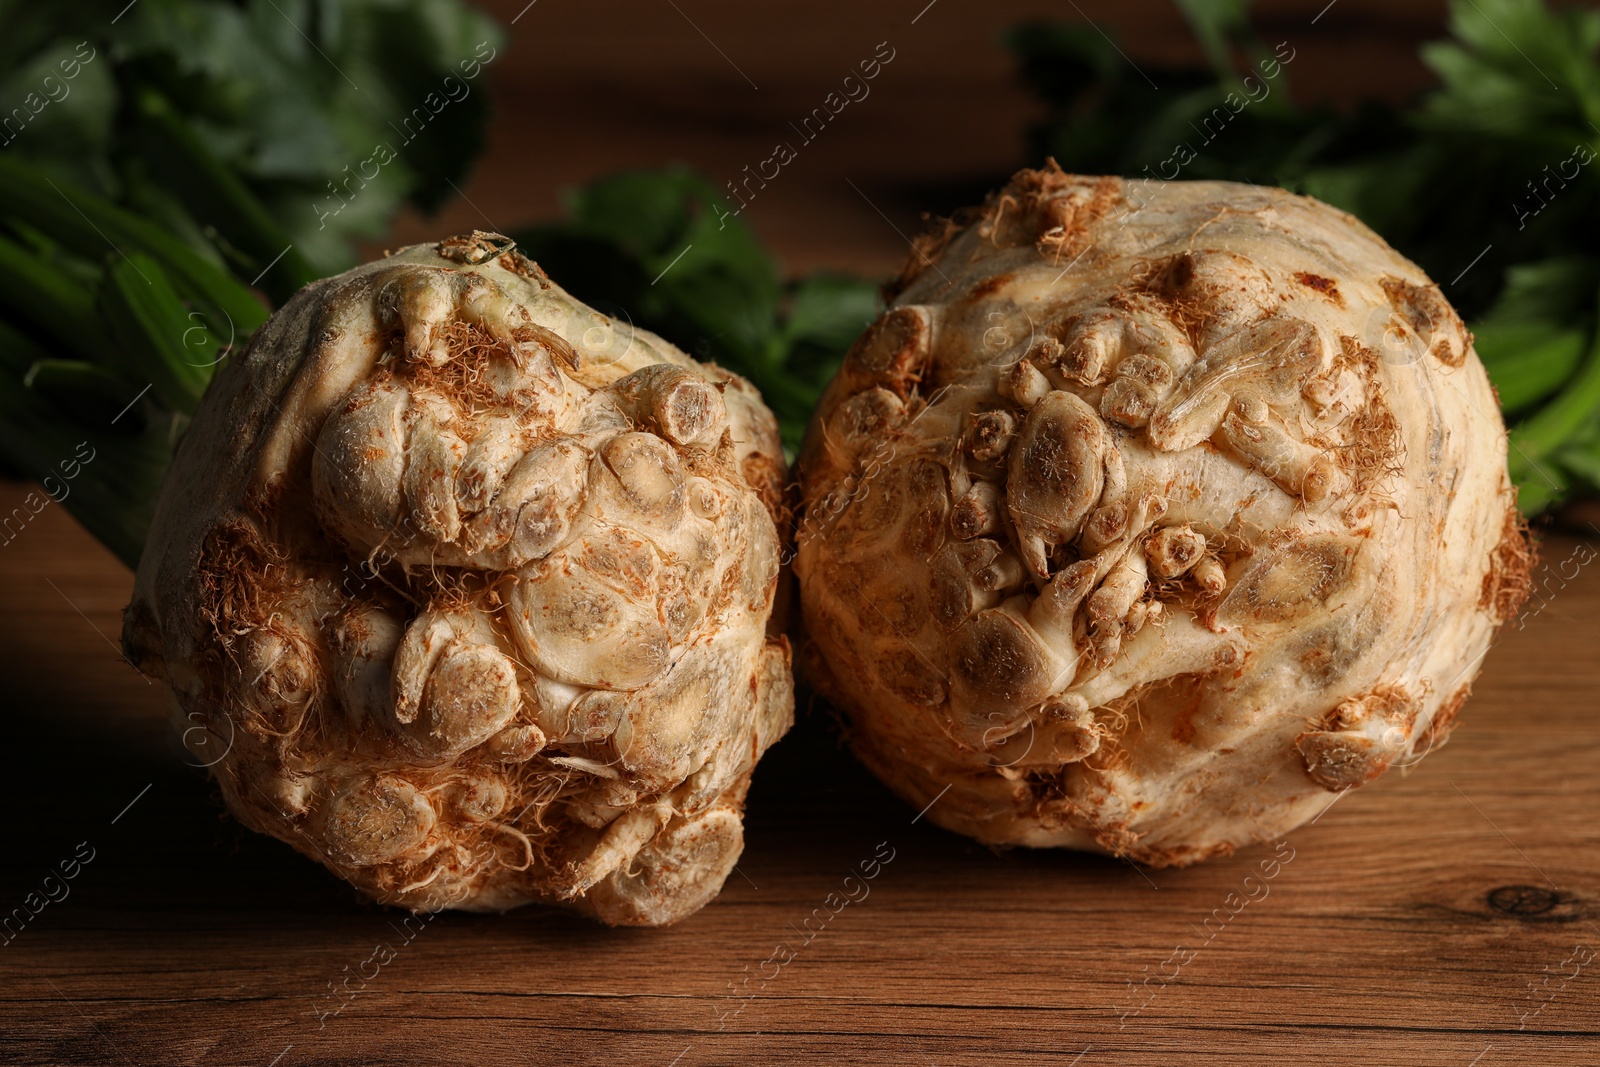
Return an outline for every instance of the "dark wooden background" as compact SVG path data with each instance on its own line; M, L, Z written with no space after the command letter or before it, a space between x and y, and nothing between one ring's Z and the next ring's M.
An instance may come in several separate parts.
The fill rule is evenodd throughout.
M1223 925L1202 926L1271 852L1260 848L1189 870L1144 872L1114 861L1063 853L993 853L914 819L840 750L824 713L813 709L762 764L750 799L746 855L719 900L667 931L606 930L559 912L527 908L503 917L444 914L407 939L400 913L371 906L287 847L237 828L167 736L164 697L122 662L114 643L132 577L52 505L0 552L0 665L8 730L3 766L11 809L0 866L0 915L10 911L76 852L95 857L14 940L0 945L0 1064L429 1064L969 1064L1345 1064L1459 1067L1600 1062L1600 715L1600 572L1588 565L1571 581L1578 541L1551 538L1546 593L1493 651L1454 740L1407 775L1391 774L1292 835L1266 894ZM1193 47L1165 3L939 1L911 25L926 0L744 4L713 0L581 5L574 0L537 0L514 25L515 43L491 67L499 114L489 155L443 220L402 219L394 243L552 215L562 188L623 166L684 161L721 180L755 159L881 40L898 50L866 101L852 107L746 213L791 268L891 269L921 208L945 208L1023 162L1020 129L1032 112L995 40L1002 28L1029 14L1085 15L1122 36L1132 62L1170 58ZM1360 0L1319 2L1266 4L1268 35L1295 43L1297 92L1346 102L1365 91L1402 95L1427 81L1414 46L1439 31L1441 6ZM882 841L894 852L865 899L848 907L774 977L766 960ZM329 986L358 971L380 943L396 954L336 1016ZM23 489L0 485L0 513L10 513ZM523 10L520 1L492 5L505 22Z
M887 274L903 256L921 213L959 207L1026 162L1022 131L1038 112L999 41L1005 29L1029 18L1087 19L1118 40L1133 63L1197 60L1200 52L1169 0L927 0L733 2L724 0L650 0L586 4L564 0L497 0L484 6L512 27L513 45L489 67L499 116L490 147L461 200L437 219L403 218L395 243L436 239L442 230L517 224L558 214L562 190L624 167L688 163L720 185L768 156L777 140L797 140L788 124L806 115L883 41L896 51L862 102L850 104L756 199L743 216L795 272L826 267ZM1444 4L1403 0L1261 0L1257 25L1269 41L1289 40L1297 52L1289 77L1299 99L1350 103L1368 94L1396 99L1431 83L1416 46L1442 33Z

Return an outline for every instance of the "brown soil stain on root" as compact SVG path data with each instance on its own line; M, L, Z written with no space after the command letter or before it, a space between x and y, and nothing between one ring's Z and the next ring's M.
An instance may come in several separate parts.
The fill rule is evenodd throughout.
M996 294L1014 279L1015 275L1011 273L1003 273L988 277L972 288L966 296L965 301L975 303L991 297Z
M1336 450L1335 457L1340 467L1348 473L1352 483L1348 499L1361 500L1379 480L1401 473L1404 450L1398 420L1383 394L1378 354L1352 337L1341 335L1339 363L1354 370L1361 377L1366 399L1349 424L1348 443Z
M1300 284L1321 294L1340 307L1344 307L1345 303L1342 295L1339 291L1336 282L1332 279L1312 273L1301 271L1294 275L1295 280Z
M1537 552L1527 524L1514 503L1507 510L1500 540L1491 554L1489 568L1484 577L1478 607L1489 612L1498 624L1503 624L1515 616L1530 594L1532 587L1532 573L1537 560Z

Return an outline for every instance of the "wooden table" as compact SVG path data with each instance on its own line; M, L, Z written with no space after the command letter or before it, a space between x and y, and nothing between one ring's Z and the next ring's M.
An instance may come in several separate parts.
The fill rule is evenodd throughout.
M0 874L0 918L35 892L58 896L0 949L0 1064L449 1064L883 1064L1052 1063L1075 1066L1312 1063L1457 1067L1600 1062L1600 755L1600 566L1572 572L1575 540L1552 538L1543 607L1503 633L1452 742L1405 776L1393 773L1288 838L1269 881L1244 883L1274 852L1259 848L1193 869L1147 872L1111 860L1061 853L991 852L917 820L841 750L825 710L813 707L761 765L749 805L746 853L719 900L672 930L606 930L560 912L526 909L501 917L448 914L407 929L400 913L371 906L288 847L239 829L167 734L165 698L124 664L115 644L131 576L52 505L0 550L0 665L10 738L3 763L13 807ZM1020 0L944 0L912 27L923 1L874 7L841 0L752 6L720 0L634 8L542 2L517 22L515 45L493 74L500 117L490 155L444 220L402 219L395 242L549 214L559 188L621 166L684 159L714 175L733 173L875 42L891 37L902 52L875 92L751 211L751 220L793 267L892 268L918 204L1003 174L1022 159L1018 130L1028 111L991 39L1002 25L1046 8ZM1311 95L1349 96L1351 69L1392 92L1420 83L1414 41L1437 32L1438 5L1344 0L1311 30L1318 3L1266 5L1275 32L1306 42L1295 85ZM1189 47L1164 3L1081 2L1081 10L1125 37L1135 60L1170 56ZM869 889L806 944L800 927L861 861L893 853ZM735 55L762 88L742 98L743 84L713 48ZM11 512L23 490L0 485L0 515ZM395 957L361 985L380 944ZM527 0L494 5L507 22ZM797 951L781 968L771 961L782 944ZM329 995L347 975L358 996ZM45 881L65 861L71 882Z
M0 551L0 671L8 679L6 775L13 808L0 889L4 910L45 889L58 896L0 950L0 1061L9 1064L591 1064L950 1063L1439 1065L1595 1064L1600 1055L1600 899L1600 718L1596 706L1600 566L1573 572L1576 541L1552 538L1543 610L1503 631L1455 737L1405 777L1393 772L1283 842L1186 870L1152 871L1071 853L992 852L917 820L839 748L826 711L814 707L761 765L750 799L746 853L719 900L685 923L666 930L606 930L560 912L526 908L502 917L450 914L407 928L401 913L372 906L286 846L239 829L168 739L163 696L128 668L113 645L131 576L52 505ZM859 862L893 856L820 933L806 944L802 926ZM63 862L93 854L69 883L44 881ZM380 969L368 962L382 944L396 957ZM10 512L21 492L5 487L0 512ZM328 994L348 974L354 997ZM770 963L786 943L794 959Z

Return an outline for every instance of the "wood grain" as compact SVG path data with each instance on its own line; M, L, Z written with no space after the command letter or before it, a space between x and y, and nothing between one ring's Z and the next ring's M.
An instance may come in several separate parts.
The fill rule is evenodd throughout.
M1145 872L1115 861L1063 853L991 852L933 827L883 791L840 747L825 709L813 708L762 764L750 799L746 853L720 899L686 923L665 931L603 930L564 913L528 908L502 917L443 914L407 938L401 913L373 907L288 847L239 829L169 736L165 698L124 664L114 642L132 577L52 505L0 549L0 666L9 732L3 768L14 808L0 871L0 919L84 847L94 858L0 952L0 1062L11 1064L353 1065L358 1064L845 1064L1278 1065L1290 1062L1453 1067L1600 1063L1600 961L1579 967L1574 947L1600 948L1600 661L1600 566L1562 582L1577 541L1554 537L1543 608L1502 634L1452 741L1408 774L1392 773L1290 836L1273 878L1258 880L1265 847L1189 870ZM621 166L684 159L715 175L733 172L862 53L891 34L902 53L868 101L751 210L751 219L793 266L892 267L919 206L1003 174L1021 160L1020 126L1028 110L993 37L1026 14L1064 12L1021 0L943 0L913 27L921 1L880 6L679 0L678 6L762 85L753 93L671 5L565 5L543 0L516 23L516 44L493 74L500 115L492 151L444 220L404 219L394 243L549 214L559 188ZM1346 99L1362 84L1398 93L1421 83L1413 44L1437 30L1438 6L1343 0L1312 30L1317 4L1267 4L1273 26L1307 43L1296 86L1313 96ZM1164 3L1081 2L1081 11L1125 35L1136 61L1188 48ZM880 847L894 858L809 943L800 927ZM336 1015L329 987L360 971L380 944L395 954ZM24 489L0 485L0 515L15 507ZM494 4L507 21L526 0ZM848 187L858 183L890 220Z
M0 670L8 681L6 778L16 807L0 880L0 915L17 906L86 841L94 857L0 952L0 1062L21 1064L277 1064L722 1063L1144 1063L1593 1064L1600 1056L1600 964L1581 965L1574 946L1600 947L1600 722L1595 705L1600 566L1574 570L1576 541L1560 536L1546 544L1548 590L1542 610L1503 632L1452 741L1405 776L1393 772L1290 836L1263 878L1267 847L1187 870L1144 871L1110 860L1063 853L992 852L918 821L839 749L826 711L814 708L762 764L750 801L746 854L719 901L667 931L603 930L563 913L529 908L501 917L445 914L406 932L403 913L373 907L287 847L237 828L168 738L164 698L129 669L112 643L132 578L53 505L0 550ZM860 897L825 922L811 917L834 892ZM870 882L844 882L862 861L893 854ZM349 974L358 995L334 999L327 991ZM0 511L10 512L22 491L0 490ZM382 944L396 956L384 966L366 963Z

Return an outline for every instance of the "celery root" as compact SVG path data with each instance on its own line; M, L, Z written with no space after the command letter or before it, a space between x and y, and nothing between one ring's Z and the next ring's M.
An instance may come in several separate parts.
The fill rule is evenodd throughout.
M787 641L767 633L779 573L780 541L774 517L786 474L774 420L748 383L579 304L499 236L480 233L406 250L306 288L273 317L207 391L165 483L126 617L123 645L141 670L165 680L177 698L177 720L238 818L316 858L375 900L420 909L498 910L532 901L571 904L611 924L662 924L688 915L716 894L742 849L742 802L754 763L793 718Z
M1494 634L1527 594L1530 551L1507 476L1505 428L1470 336L1436 285L1354 218L1302 195L1224 182L1137 183L1072 176L1053 168L1019 173L1001 193L917 245L886 312L855 345L813 419L798 467L803 490L796 563L807 635L803 666L848 716L855 750L881 778L935 821L989 843L1098 849L1155 865L1184 864L1284 833L1391 766L1417 760L1446 738Z

